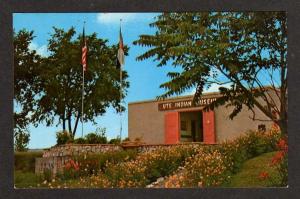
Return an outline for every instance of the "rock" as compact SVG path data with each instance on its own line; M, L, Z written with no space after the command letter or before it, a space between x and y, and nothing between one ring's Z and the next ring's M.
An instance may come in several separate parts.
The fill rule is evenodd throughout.
M145 187L147 188L152 188L153 186L153 184L150 184Z
M158 178L156 182L158 183L164 181L164 179L165 178L161 177L159 178Z

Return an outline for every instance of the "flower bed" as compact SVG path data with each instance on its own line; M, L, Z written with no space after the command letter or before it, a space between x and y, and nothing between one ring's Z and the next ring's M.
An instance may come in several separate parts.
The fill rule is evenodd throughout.
M251 132L232 141L225 142L213 149L207 150L200 149L194 157L188 158L184 166L185 172L178 176L177 171L166 180L164 186L168 188L189 187L207 187L224 185L230 181L230 177L239 170L243 162L251 158L264 153L276 150L276 143L278 142L280 135L278 131L272 130L269 132L264 134L257 132Z
M137 156L135 160L114 164L108 163L104 172L101 172L97 175L91 177L91 181L98 187L118 187L122 188L127 187L144 187L148 184L154 181L159 177L168 175L175 171L179 166L183 164L186 158L191 156L197 152L199 146L195 145L187 145L185 146L175 146L171 148L159 148L153 151L149 152L144 152Z
M111 164L116 164L120 162L127 161L134 159L137 155L138 154L136 150L125 150L127 151L122 151L110 152L99 154L94 154L86 155L74 156L64 165L63 172L59 173L58 176L61 180L65 180L72 179L80 177L86 177L90 176L95 175L100 171L104 171L109 162Z

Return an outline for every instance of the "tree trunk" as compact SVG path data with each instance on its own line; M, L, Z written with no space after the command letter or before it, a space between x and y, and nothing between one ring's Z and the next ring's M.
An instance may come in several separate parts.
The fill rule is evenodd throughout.
M62 117L63 125L63 130L65 133L66 129L66 125L65 121L66 123L65 112Z
M80 112L79 112L75 122L75 125L73 131L73 137L75 137L76 132L79 120L79 119L81 116Z
M72 115L68 114L68 123L69 133L73 136L72 128L71 123L71 116Z

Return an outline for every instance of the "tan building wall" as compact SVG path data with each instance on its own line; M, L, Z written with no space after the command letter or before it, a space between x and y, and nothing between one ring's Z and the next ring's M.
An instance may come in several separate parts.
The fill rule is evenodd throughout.
M192 99L193 96L185 96L183 97L171 98L163 101L159 101L153 100L129 103L128 108L128 135L130 140L135 140L133 139L140 138L144 142L148 144L163 144L165 141L165 113L172 111L180 111L178 112L201 110L203 107L197 107L182 109L163 111L158 111L158 104L162 102L173 102L180 101L188 99ZM250 117L252 117L252 112L247 109L247 107L243 107L242 111L232 120L229 119L229 115L232 111L233 107L226 108L224 105L215 109L215 126L216 142L220 142L227 139L231 139L236 137L244 133L249 130L257 130L259 124L265 124L267 129L271 127L272 122L253 121ZM269 120L260 110L256 109L255 108L256 117L262 120ZM212 93L210 94L204 95L204 97L217 97L219 93Z

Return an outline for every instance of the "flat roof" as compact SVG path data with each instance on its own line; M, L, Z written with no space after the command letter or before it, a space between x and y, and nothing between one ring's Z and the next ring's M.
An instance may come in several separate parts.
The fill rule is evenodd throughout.
M192 98L195 96L193 95L186 95L184 96L180 96L172 97L164 99L153 99L137 101L133 102L129 102L128 105L137 104L145 103L158 102L160 101L163 102L175 100L185 99ZM206 98L210 96L220 96L220 92L209 92L207 93L203 93L202 96Z

